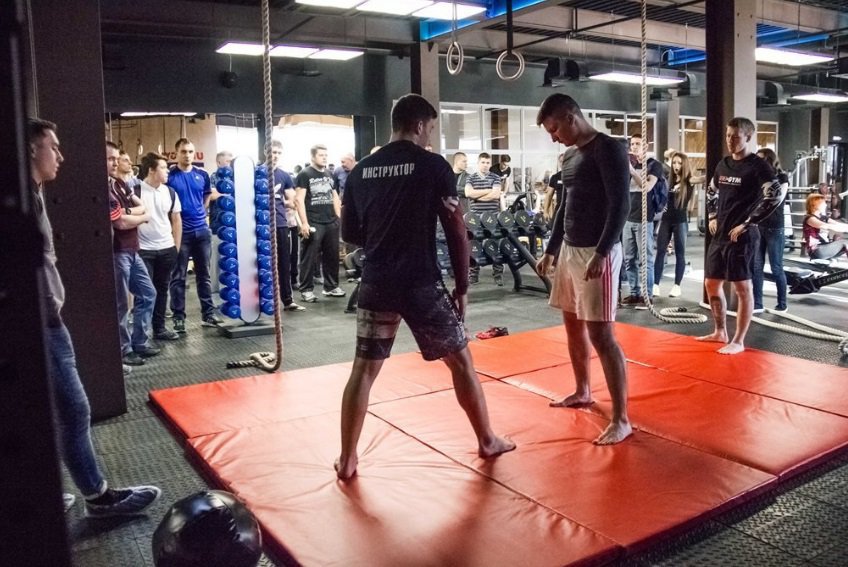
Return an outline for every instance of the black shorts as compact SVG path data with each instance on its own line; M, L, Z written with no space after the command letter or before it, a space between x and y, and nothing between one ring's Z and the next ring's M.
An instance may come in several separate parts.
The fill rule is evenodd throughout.
M356 355L361 358L377 360L389 357L401 318L407 323L425 360L436 360L464 348L468 342L466 332L458 311L443 282L439 282L401 292L394 291L387 293L376 285L361 284L358 298Z
M759 234L757 230L748 229L735 243L728 240L712 240L708 249L705 264L705 278L714 279L728 281L742 281L752 279L754 254L758 244Z

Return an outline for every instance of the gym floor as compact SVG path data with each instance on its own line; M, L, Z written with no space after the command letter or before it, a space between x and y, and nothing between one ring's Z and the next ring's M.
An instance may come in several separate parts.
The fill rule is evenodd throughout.
M258 368L225 369L226 361L244 359L250 352L275 350L273 336L229 340L199 325L199 310L192 286L188 292L189 306L188 334L180 341L165 344L162 354L135 368L126 380L128 413L94 425L95 445L108 480L114 485L153 483L163 488L162 498L145 517L94 521L85 519L78 502L67 515L75 563L81 567L152 566L151 536L171 503L208 486L184 455L182 449L146 402L149 390L260 374ZM625 561L625 565L848 565L848 454L844 454L786 483L778 490L713 519ZM348 299L322 299L308 306L305 312L284 314L284 370L311 367L353 359L355 316L342 313ZM561 324L560 313L548 307L544 296L534 292L512 292L508 270L505 276L507 287L495 287L489 268L483 267L479 284L471 287L467 325L472 334L494 326L505 326L513 333ZM841 357L835 343L811 339L753 324L746 345L757 348L848 368L848 357ZM848 331L848 283L842 283L807 296L789 296L789 313ZM689 238L691 270L682 283L683 295L677 299L656 298L657 307L681 306L704 313L697 305L701 298L703 240L693 231ZM690 335L705 334L712 324L664 324L646 311L620 309L618 321ZM394 346L395 354L417 350L411 335L403 325ZM671 256L661 287L667 295L674 260ZM774 286L766 283L765 307L775 306ZM533 274L525 267L522 273L527 283L533 283ZM263 557L261 565L275 565L272 558ZM764 314L765 319L780 321L780 317ZM354 284L341 284L349 293Z

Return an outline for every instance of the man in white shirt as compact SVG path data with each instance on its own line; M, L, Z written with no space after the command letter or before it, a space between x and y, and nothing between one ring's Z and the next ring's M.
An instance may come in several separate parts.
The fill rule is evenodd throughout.
M141 159L139 196L150 215L150 220L138 227L140 249L139 253L145 264L156 291L156 298L152 318L153 336L159 340L179 340L179 334L165 327L165 315L171 273L176 262L182 234L181 205L176 192L166 185L169 173L166 157L155 153L148 153Z

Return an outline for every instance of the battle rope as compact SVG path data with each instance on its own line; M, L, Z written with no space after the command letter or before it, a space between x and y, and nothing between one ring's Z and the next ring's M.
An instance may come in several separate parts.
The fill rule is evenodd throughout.
M641 42L640 46L641 64L641 125L642 147L639 158L642 165L641 174L641 220L640 235L641 245L639 253L640 264L639 277L643 300L652 314L660 320L667 323L686 323L691 324L707 322L707 318L704 314L689 313L679 308L667 308L657 311L654 306L651 297L652 290L648 290L647 281L647 230L653 230L652 219L648 219L647 208L648 197L647 188L647 81L647 0L641 0Z
M249 360L241 361L232 361L227 363L227 368L234 368L255 366L269 372L274 372L280 368L283 355L283 343L281 319L280 290L278 268L278 258L276 222L276 215L273 209L275 205L274 186L274 176L271 152L271 144L273 135L272 93L270 51L270 21L269 0L261 0L263 56L264 117L265 133L265 165L269 187L272 195L270 216L272 269L274 296L273 300L274 308L275 353L263 352L250 353Z

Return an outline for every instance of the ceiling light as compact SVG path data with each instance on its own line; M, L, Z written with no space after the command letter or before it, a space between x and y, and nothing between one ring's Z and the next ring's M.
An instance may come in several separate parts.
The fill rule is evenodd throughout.
M296 0L296 3L301 4L322 7L345 9L349 9L363 2L360 0Z
M827 62L832 61L834 57L820 54L794 51L763 47L758 47L755 51L755 57L758 62L771 63L782 65L795 66L801 66Z
M595 80L631 84L641 84L642 79L641 74L617 71L588 76L591 80ZM681 83L685 81L685 78L675 75L656 75L648 74L646 77L646 84L650 86L667 86Z
M236 42L227 42L216 50L217 53L236 55L262 55L264 51L264 47L260 44Z
M124 112L119 116L124 117L138 117L161 116L185 116L187 117L194 116L198 113L194 112Z
M422 18L442 20L454 20L454 14L453 10L454 4L450 2L435 2L429 6L417 11L412 14L412 16ZM485 6L462 4L456 4L456 19L464 19L485 12L486 10Z
M363 55L364 51L354 50L321 49L315 53L308 56L311 59L319 59L345 61Z
M819 92L792 96L793 99L813 102L832 103L837 103L848 102L848 94L842 93L829 93Z
M448 108L446 109L445 108L441 109L441 114L453 114L460 115L473 114L478 112L474 110L460 109L452 109Z
M369 0L355 7L357 10L403 16L407 15L433 4L432 0Z
M319 48L313 47L305 47L295 46L277 45L271 49L270 54L273 57L305 58L317 52Z

